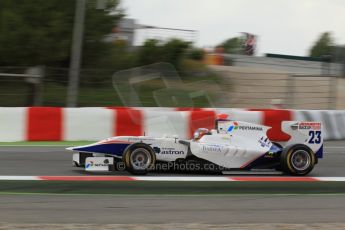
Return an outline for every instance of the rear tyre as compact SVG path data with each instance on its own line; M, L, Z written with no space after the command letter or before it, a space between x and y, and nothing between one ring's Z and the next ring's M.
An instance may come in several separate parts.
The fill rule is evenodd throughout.
M313 169L316 162L316 158L314 153L310 148L305 145L299 144L296 145L285 147L281 155L281 164L283 172L284 172L291 175L298 176L303 176L308 174Z
M147 174L150 169L152 169L155 163L156 159L154 152L151 147L145 144L139 143L131 146L126 150L123 156L123 160L125 164L127 170L131 173L137 175L143 175Z

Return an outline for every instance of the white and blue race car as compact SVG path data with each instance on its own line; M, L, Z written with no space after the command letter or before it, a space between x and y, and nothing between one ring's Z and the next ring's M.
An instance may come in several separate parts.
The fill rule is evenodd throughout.
M210 130L203 128L196 130L193 139L189 140L180 139L176 136L151 137L147 136L119 136L111 137L93 144L67 148L74 152L73 161L76 166L85 168L86 171L113 171L125 169L133 174L144 174L163 165L173 166L173 168L166 167L165 169L180 169L179 165L184 165L184 169L197 170L215 169L222 171L250 171L254 172L263 171L277 171L296 176L309 174L323 154L323 140L320 122L282 121L282 131L291 136L286 142L271 142L265 133L271 127L239 121L234 121L223 119L217 119L214 129ZM122 165L121 169L118 165Z

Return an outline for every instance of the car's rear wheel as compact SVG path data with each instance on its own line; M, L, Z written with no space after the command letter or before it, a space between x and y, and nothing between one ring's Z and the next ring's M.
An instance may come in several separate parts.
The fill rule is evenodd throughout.
M284 172L291 175L299 176L303 176L309 173L314 167L316 160L316 158L314 152L308 147L304 145L300 144L296 145L290 146L284 149L281 155L281 165Z
M156 158L154 153L152 149L148 146L144 144L135 144L126 150L123 159L127 170L133 174L139 175L143 175L147 173L154 166Z

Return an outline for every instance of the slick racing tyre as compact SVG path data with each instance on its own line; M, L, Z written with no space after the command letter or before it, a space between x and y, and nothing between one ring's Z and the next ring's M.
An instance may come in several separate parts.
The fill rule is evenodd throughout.
M145 144L139 143L129 146L129 148L125 150L125 152L123 156L123 160L125 164L127 170L131 173L137 175L142 175L147 174L148 171L153 168L154 165L156 160L155 154L151 147Z
M309 173L314 167L316 160L315 154L314 153L310 148L305 145L299 144L295 145L289 146L285 148L284 149L281 155L281 163L282 169L285 173L296 176L303 176Z

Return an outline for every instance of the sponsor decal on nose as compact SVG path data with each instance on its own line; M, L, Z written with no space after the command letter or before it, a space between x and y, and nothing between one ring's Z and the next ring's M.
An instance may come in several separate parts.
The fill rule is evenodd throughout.
M89 161L91 162L87 164L86 167L87 168L88 168L94 165L93 161Z

